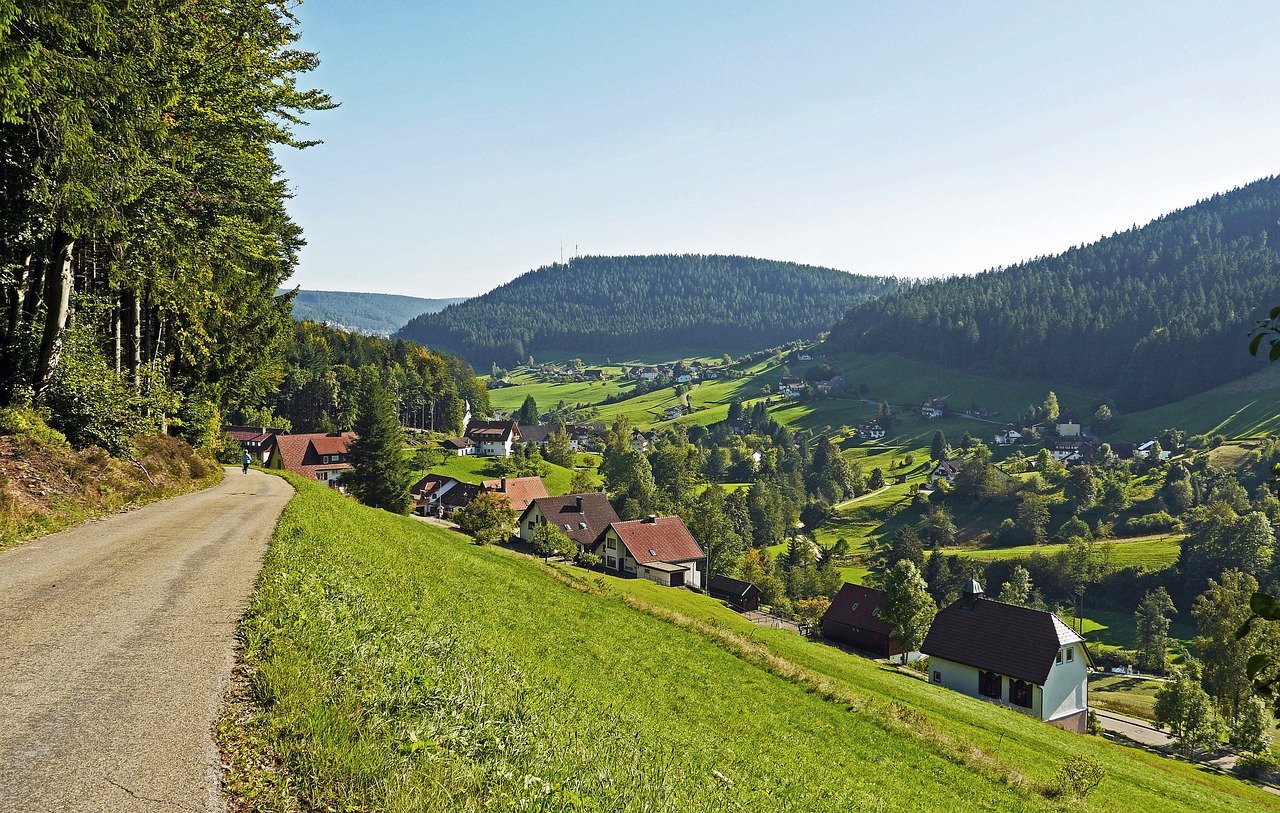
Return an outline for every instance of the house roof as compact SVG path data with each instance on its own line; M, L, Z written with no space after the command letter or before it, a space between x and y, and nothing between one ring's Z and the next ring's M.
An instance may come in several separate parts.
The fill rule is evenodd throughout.
M657 561L673 563L702 559L706 555L678 516L652 517L626 522L612 522L610 526L638 564L646 564Z
M937 614L921 648L924 654L1041 685L1045 682L1061 647L1073 643L1083 644L1083 639L1050 612L1005 603L980 597L961 597Z
M230 425L224 428L224 432L234 440L242 443L249 440L261 440L265 436L273 435L282 433L285 430L260 426Z
M709 579L707 584L709 592L716 592L728 595L743 596L756 585L749 582L717 574Z
M450 484L459 482L454 478L446 475L432 474L427 474L410 488L410 494L420 500L427 500L434 494Z
M522 440L539 444L544 443L548 440L554 428L549 425L540 424L538 425L519 425L519 435Z
M534 499L548 496L545 485L541 477L535 476L528 477L504 478L483 481L481 486L483 490L494 493L503 494L508 500L512 511L523 512Z
M473 420L467 426L465 436L477 442L502 442L519 437L519 430L515 421L481 421Z
M961 467L961 461L957 460L947 460L945 461L940 461L935 468L934 472L941 472L945 475L956 475L959 471Z
M855 584L845 583L840 588L822 619L823 623L833 621L888 636L892 634L892 627L876 614L883 601L884 594L882 590Z
M475 444L471 439L464 437L450 438L443 441L442 445L451 449L463 449L475 446Z
M457 508L464 507L470 503L481 490L481 487L473 484L459 482L457 486L450 489L441 496L440 503L446 506Z
M598 492L589 492L584 494L553 497L542 497L534 500L521 516L520 522L535 504L548 523L555 524L580 546L591 548L609 524L621 521L605 494ZM578 497L582 500L579 513Z
M321 455L348 454L349 444L358 436L353 432L327 434L323 433L281 434L276 436L276 450L282 467L295 473L314 478L316 472L322 470L339 470L349 468L347 463L335 464L323 462Z

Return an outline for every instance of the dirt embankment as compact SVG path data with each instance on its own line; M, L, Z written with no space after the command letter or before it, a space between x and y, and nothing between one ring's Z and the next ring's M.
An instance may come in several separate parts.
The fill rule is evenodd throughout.
M133 460L116 459L98 447L74 451L59 433L35 421L0 421L0 549L46 534L94 517L157 500L218 481L223 469L179 439L161 435L138 437Z

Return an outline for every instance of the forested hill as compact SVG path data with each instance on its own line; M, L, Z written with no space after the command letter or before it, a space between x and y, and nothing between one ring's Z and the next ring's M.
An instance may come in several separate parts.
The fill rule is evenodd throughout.
M987 272L919 285L852 309L831 331L830 344L836 350L892 351L950 366L965 367L1000 376L1023 376L1088 387L1113 394L1122 408L1132 410L1173 402L1258 370L1264 364L1248 355L1248 330L1280 300L1280 261L1270 239L1280 220L1280 178L1271 177L1208 199L1147 224L1062 253Z
M461 298L443 299L430 299L393 294L299 290L292 299L294 320L326 323L367 334L388 335L397 331L413 318L424 313L435 313L450 305L465 301Z
M658 255L650 256L584 257L534 270L482 296L411 321L399 335L427 345L457 352L477 364L517 362L541 353L643 354L669 349L699 347L720 350L752 349L813 335L825 329L851 306L894 289L898 283L888 278L853 275L833 269L745 257L706 255Z

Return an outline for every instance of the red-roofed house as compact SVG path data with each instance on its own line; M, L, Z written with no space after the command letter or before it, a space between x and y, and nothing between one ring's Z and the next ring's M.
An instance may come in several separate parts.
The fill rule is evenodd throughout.
M252 426L232 425L225 428L224 432L234 440L241 445L242 449L264 464L268 462L275 445L275 437L285 430L260 426Z
M447 475L427 474L410 488L410 495L414 501L414 512L424 516L439 515L442 511L441 499L460 483L457 479Z
M641 520L611 523L602 534L597 546L597 551L605 568L625 574L643 577L668 586L679 587L685 586L702 587L702 574L698 566L704 566L706 555L678 516L659 517L651 515Z
M505 496L509 502L510 510L517 512L523 512L533 500L549 496L541 477L533 476L529 477L504 478L493 480L486 480L482 482L482 490Z
M538 525L549 523L556 525L585 552L593 549L604 531L610 524L621 521L605 494L596 491L581 494L535 499L520 516L518 522L518 534L525 542L531 542Z
M327 433L282 434L275 436L275 449L267 465L271 468L283 469L338 487L343 472L351 467L347 457L350 443L358 436L353 432Z

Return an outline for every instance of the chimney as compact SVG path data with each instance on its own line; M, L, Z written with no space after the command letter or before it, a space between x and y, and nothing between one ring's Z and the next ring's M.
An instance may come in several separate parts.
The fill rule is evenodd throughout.
M582 514L583 512L583 495L576 495L576 503L577 513Z
M649 523L656 523L657 519L657 514L649 514L642 522Z
M504 494L507 490L507 477L501 478L501 484L500 489Z

